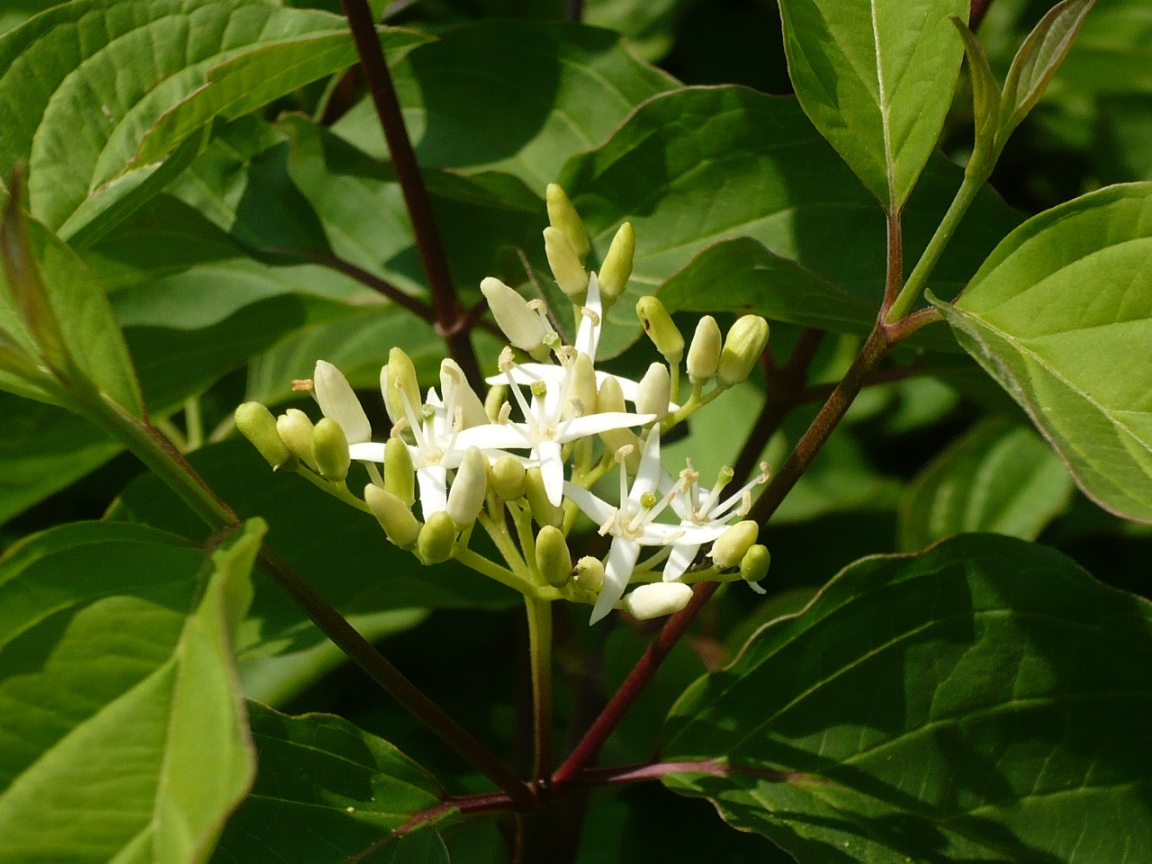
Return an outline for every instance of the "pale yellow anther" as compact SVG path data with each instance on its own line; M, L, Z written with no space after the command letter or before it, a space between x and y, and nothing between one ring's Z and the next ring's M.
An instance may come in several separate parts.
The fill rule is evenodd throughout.
M637 449L632 445L626 445L619 448L615 451L614 458L616 463L620 464L626 461L630 455Z

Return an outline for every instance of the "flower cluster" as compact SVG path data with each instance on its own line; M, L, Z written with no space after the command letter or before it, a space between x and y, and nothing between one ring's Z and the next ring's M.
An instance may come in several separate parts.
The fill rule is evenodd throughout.
M262 404L245 402L236 412L237 427L277 470L293 470L355 507L375 516L391 542L410 551L425 565L455 559L528 595L593 604L592 624L619 607L642 619L671 614L688 604L691 582L746 580L755 590L768 569L769 551L757 542L757 524L740 518L751 508L751 489L767 480L767 469L735 492L727 492L734 474L726 468L711 487L703 486L690 460L676 475L665 469L660 454L662 434L750 374L768 341L768 322L754 315L737 319L725 338L712 316L701 318L685 354L685 339L657 297L641 297L636 313L664 362L654 362L638 381L595 368L604 313L621 295L630 279L635 242L631 224L621 225L597 274L583 265L591 249L582 221L559 185L546 191L550 226L544 230L545 252L556 283L573 304L575 339L566 345L552 327L542 300L528 300L498 279L486 278L480 286L495 321L510 343L501 353L485 399L480 398L454 360L442 361L438 386L421 392L413 362L401 348L393 348L379 380L390 427L380 442L355 392L337 368L320 359L309 388L324 416L315 424L298 408L275 417ZM573 563L567 537L581 512L612 540L605 560L586 556ZM492 561L469 547L477 524L491 536L504 561ZM346 485L353 462L363 464L368 482L359 498ZM618 496L600 493L598 483L612 489L612 474L618 475Z

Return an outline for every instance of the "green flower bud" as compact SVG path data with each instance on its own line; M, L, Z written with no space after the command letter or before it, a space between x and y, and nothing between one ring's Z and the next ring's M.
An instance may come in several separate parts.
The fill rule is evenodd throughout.
M694 336L688 351L687 368L690 380L694 383L703 383L715 377L722 348L722 335L718 325L712 316L704 316L698 321Z
M646 620L676 613L686 607L693 594L691 587L686 584L670 582L658 582L639 586L623 599L623 608L637 620Z
M237 428L243 436L249 440L275 470L286 466L293 467L296 460L294 455L281 438L277 430L277 422L271 413L263 404L256 402L247 402L239 406L235 411L234 415Z
M746 315L737 320L729 331L721 353L717 369L717 376L721 386L730 387L747 379L766 348L769 336L769 327L767 321L760 316Z
M414 516L409 506L394 494L371 483L365 488L364 498L383 529L389 541L403 548L409 547L417 540L421 526Z
M524 497L526 488L526 470L520 460L510 455L505 455L498 458L492 466L492 482L493 490L499 498L505 501L514 501Z
M320 359L316 364L314 374L314 393L325 417L331 418L341 425L348 441L352 443L362 443L370 440L372 433L369 421L358 398L345 377L334 365Z
M575 299L583 298L588 287L588 275L576 251L563 233L556 228L550 227L543 230L546 256L556 282L566 296Z
M622 294L632 273L635 248L635 236L630 222L624 222L619 228L605 257L598 275L602 297L609 301Z
M677 366L683 358L685 343L682 335L662 302L654 296L645 296L638 301L636 309L637 315L647 334L658 350L671 366Z
M761 544L755 544L750 547L741 560L739 571L741 576L757 594L765 594L766 590L758 584L767 574L770 566L771 556L767 547Z
M575 356L571 387L569 391L568 401L563 407L562 415L564 419L579 416L586 416L596 413L598 404L596 376L593 361L588 355L582 353Z
M507 400L508 392L508 386L503 384L491 386L485 398L484 407L488 422L493 423L499 422L500 413Z
M422 400L414 363L402 348L394 347L390 350L388 363L381 369L381 389L388 415L393 424L409 418L406 404L417 417Z
M758 536L758 524L750 520L745 520L727 528L714 543L710 554L716 565L722 569L726 569L740 564L745 555L756 541Z
M593 593L599 592L604 582L605 570L603 563L598 559L591 556L583 556L576 564L574 570L574 580L578 587Z
M598 434L609 452L614 453L625 447L632 447L625 463L627 471L635 475L640 463L640 449L638 436L629 429L613 429ZM619 384L615 378L608 376L601 383L598 395L598 410L603 413L608 412L625 412L626 408L623 393Z
M451 558L456 538L456 528L452 517L445 511L440 511L431 515L420 529L417 541L417 552L422 562L427 565L443 562Z
M481 289L488 302L489 308L498 325L512 345L530 353L536 353L544 349L546 340L552 332L545 319L530 307L528 302L516 291L498 279L491 277L487 277L481 281Z
M471 446L465 452L461 464L457 470L447 500L446 509L460 531L475 523L486 497L487 485L488 460L477 447Z
M384 477L385 489L409 507L415 503L415 469L408 447L400 438L392 437L385 443L384 454Z
M546 189L546 203L550 225L561 232L582 262L592 249L582 220L564 191L558 184L549 184Z
M277 431L282 441L298 459L314 469L315 465L312 455L312 439L314 427L311 420L303 411L293 408L288 408L285 414L279 416L276 421Z
M325 478L337 482L345 480L351 463L348 441L340 424L331 418L324 417L315 425L312 437L312 457L319 471Z
M525 494L534 519L539 525L558 527L563 524L563 506L553 505L547 496L540 467L534 466L527 470L525 480Z
M574 572L570 553L564 535L556 526L543 526L536 539L535 558L538 571L549 584L556 587L561 587L571 580Z
M626 407L623 392L618 381L613 376L606 376L601 383L598 392L598 406L601 412L626 412Z
M639 383L636 398L636 411L640 414L655 414L658 421L668 416L671 384L668 368L660 363L652 363Z

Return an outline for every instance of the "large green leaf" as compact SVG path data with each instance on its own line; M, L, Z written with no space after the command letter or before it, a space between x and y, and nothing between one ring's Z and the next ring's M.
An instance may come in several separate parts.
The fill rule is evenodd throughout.
M1148 357L1152 326L1152 183L1105 188L1034 217L1000 244L955 305L939 305L961 343L1025 410L1063 459L1080 487L1105 508L1128 518L1152 521L1152 363Z
M213 860L219 864L276 860L318 864L341 864L380 841L416 813L438 807L445 794L432 776L390 744L335 716L315 713L291 718L255 703L248 703L252 729L260 766L252 792L229 821Z
M950 104L963 53L962 44L949 20L949 15L966 18L969 10L966 0L780 0L789 70L798 99L815 125L887 209L898 210L906 200L937 141Z
M319 11L288 9L262 0L209 0L197 3L171 0L143 3L126 0L80 0L48 10L0 39L0 172L6 173L21 160L28 161L32 213L65 237L87 240L99 234L171 179L176 170L165 171L163 157L184 139L191 147L176 160L182 168L202 143L191 135L222 112L253 108L349 62L347 51L312 56L316 36L348 40L343 19ZM148 130L178 103L182 103L152 138L142 163L136 161L137 151ZM412 44L412 34L398 35L402 47ZM280 74L268 73L273 64Z
M249 574L265 529L257 520L224 542L211 556L175 537L142 526L76 522L36 536L11 551L0 564L0 741L0 861L22 864L29 861L75 862L148 861L188 864L206 860L227 816L248 790L255 764L232 660L232 638L252 596Z
M1002 415L986 419L948 447L918 475L902 497L898 527L900 550L915 551L952 535L978 531L994 532L1028 540L1035 539L1046 524L1066 506L1073 487L1064 465L1041 438L1029 426Z
M515 175L542 196L545 185L555 181L565 160L572 154L600 145L640 101L676 86L675 80L631 56L615 33L580 25L505 20L482 22L441 33L440 41L414 49L394 70L395 85L421 165L427 168L457 168L469 171L493 170ZM386 159L386 151L371 104L364 102L334 126L335 131L374 157Z
M675 773L666 780L675 791L711 798L733 826L765 834L805 862L1006 862L1132 864L1152 858L1152 746L1143 731L1152 701L1152 609L1144 600L1098 583L1063 556L1044 547L994 535L969 535L942 543L921 555L866 558L839 574L804 612L762 628L732 665L697 682L672 711L664 760L712 760L708 771Z
M727 280L707 283L704 278L730 277L743 308L757 309L782 319L866 333L864 307L878 309L882 297L886 256L884 216L872 198L812 126L794 99L768 96L742 87L687 88L645 102L603 147L568 161L562 181L588 225L594 246L603 256L620 221L630 220L636 229L637 247L629 302L619 302L609 314L604 344L618 349L634 339L639 329L632 311L635 298L675 278L672 302L695 308L733 308ZM975 266L1019 220L993 193L979 199L932 278L936 292L950 297L972 276ZM904 213L906 259L911 264L925 245L960 184L960 170L941 158L932 161ZM707 252L715 243L749 236L770 254L746 242Z

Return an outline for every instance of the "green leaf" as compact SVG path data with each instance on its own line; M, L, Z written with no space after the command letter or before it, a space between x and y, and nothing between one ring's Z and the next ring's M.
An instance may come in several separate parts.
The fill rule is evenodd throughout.
M293 53L301 38L346 33L342 18L320 12L282 8L260 0L227 0L190 4L177 0L136 3L119 0L80 0L47 10L0 39L0 172L7 174L19 161L28 161L31 212L65 238L93 239L162 186L150 180L158 171L165 182L173 177L156 161L138 165L134 160L144 135L171 108L189 96L193 107L181 112L179 129L149 153L152 158L209 122L217 111L226 109L237 88L266 55L224 69L221 81L210 79L213 69L252 50L287 42L288 46L270 51ZM268 85L251 88L256 102L276 97L275 82L292 89L300 83L297 77L270 77Z
M144 408L132 361L102 288L75 253L40 224L6 208L4 225L5 267L0 272L0 328L28 357L44 357L66 373L71 366L81 372L99 391L137 417L143 416ZM0 367L0 387L23 396L55 404L72 400L62 394L55 380L40 384L34 379L23 378ZM43 341L49 336L57 352L65 356L54 359L43 355ZM28 309L29 301L39 308L35 313ZM38 325L31 319L42 318Z
M992 72L982 44L965 22L953 16L951 20L961 37L967 60L973 98L973 111L975 127L973 150L967 169L968 173L981 174L985 171L990 172L997 156L997 135L1000 130L1001 89Z
M119 861L197 862L206 860L226 818L248 790L256 766L232 661L231 640L251 597L250 571L265 528L256 520L226 540L207 560L201 551L169 535L141 526L76 522L33 537L0 559L0 699L7 708L0 716L0 789L0 861L104 862Z
M1033 540L1047 523L1066 507L1073 485L1063 464L1033 428L1003 416L987 418L947 448L923 470L906 490L899 507L899 549L913 552L957 533L984 531Z
M955 305L938 304L962 345L1023 408L1060 455L1081 488L1102 507L1127 518L1152 522L1152 364L1147 361L1152 321L1152 183L1105 188L1048 211L1028 221L1000 244Z
M967 0L780 0L790 74L800 103L818 129L887 209L897 210L904 204L937 141L950 103L962 57L962 46L949 23L949 16L968 16Z
M1053 76L1067 55L1086 17L1096 0L1064 0L1049 11L1024 41L1014 59L1005 80L998 137L1003 141L1031 110L1042 96Z
M422 168L456 168L468 171L499 171L518 177L541 197L547 184L555 181L565 160L573 154L600 145L640 101L676 86L676 80L629 55L620 37L607 31L581 25L504 20L480 22L444 32L437 42L414 49L394 71L395 87ZM385 160L387 152L372 107L366 100L334 126L334 130L371 156Z
M707 760L698 772L683 771L665 779L676 792L712 799L732 826L765 834L804 862L938 862L1140 862L1152 857L1152 815L1147 808L1152 749L1142 731L1152 704L1152 611L1146 601L1096 582L1071 561L1050 549L995 535L970 535L946 541L920 555L866 558L839 574L803 612L762 628L731 666L696 682L671 712L664 761Z
M251 793L227 824L213 860L222 864L273 860L339 864L373 846L417 813L437 807L445 794L432 776L390 744L335 716L315 713L291 718L255 703L249 703L249 714L259 761L257 778ZM441 817L429 821L429 825L440 823L455 812L447 809ZM437 840L435 830L413 833L413 840L426 833ZM371 860L389 860L386 851L373 856ZM400 860L416 862L438 860L413 857Z

